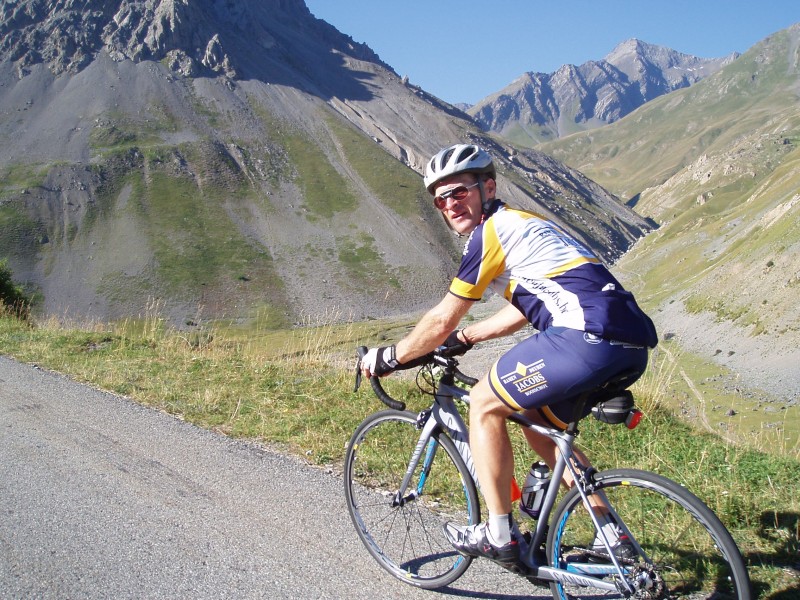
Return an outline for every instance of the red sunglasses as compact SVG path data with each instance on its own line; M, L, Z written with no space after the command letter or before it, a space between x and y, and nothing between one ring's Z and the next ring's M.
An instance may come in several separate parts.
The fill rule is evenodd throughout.
M480 181L470 185L460 185L439 195L434 198L434 204L438 210L443 210L447 205L448 198L458 201L463 201L469 195L469 190L479 185Z

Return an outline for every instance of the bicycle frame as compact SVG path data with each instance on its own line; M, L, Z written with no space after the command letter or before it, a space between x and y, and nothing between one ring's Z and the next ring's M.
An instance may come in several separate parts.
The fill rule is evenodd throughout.
M439 381L431 408L421 412L419 418L424 421L419 438L400 488L395 499L395 503L403 503L418 496L421 492L433 461L437 445L432 434L440 429L446 432L454 443L476 485L480 488L469 444L469 434L467 426L457 409L456 399L469 404L469 392L449 381ZM601 534L613 566L600 564L583 564L566 569L537 564L534 557L535 550L540 547L545 540L550 513L555 504L560 485L550 485L544 500L540 516L532 533L531 544L522 548L521 557L531 575L541 580L562 582L616 592L621 591L633 594L634 590L624 576L626 572L612 551L608 540ZM559 450L551 481L561 483L565 470L569 470L597 531L602 531L596 516L592 510L586 492L588 482L585 476L587 468L576 459L572 450L576 434L537 425L520 413L513 413L507 419L552 439ZM424 454L423 473L416 489L409 496L405 495L413 474ZM609 575L613 573L619 575L619 580L626 589L620 591L618 583L602 580L595 577ZM640 553L640 548L628 530L624 529ZM612 506L608 506L614 516L618 517Z

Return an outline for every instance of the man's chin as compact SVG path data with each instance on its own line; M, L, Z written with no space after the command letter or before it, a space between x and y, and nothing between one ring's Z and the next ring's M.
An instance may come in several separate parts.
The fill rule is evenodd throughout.
M465 235L469 233L474 229L474 224L465 222L463 223L451 223L453 228L457 233L461 235Z

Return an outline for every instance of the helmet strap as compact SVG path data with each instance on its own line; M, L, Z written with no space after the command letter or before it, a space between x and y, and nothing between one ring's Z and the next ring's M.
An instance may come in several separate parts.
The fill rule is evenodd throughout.
M480 175L478 181L478 186L481 200L482 214L484 218L488 215L492 202L492 200L486 198L486 195L484 185L484 180Z

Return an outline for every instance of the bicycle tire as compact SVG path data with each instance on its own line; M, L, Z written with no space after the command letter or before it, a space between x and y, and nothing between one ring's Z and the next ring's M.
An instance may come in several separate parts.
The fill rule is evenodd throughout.
M661 598L693 600L712 598L716 600L749 600L751 592L749 577L743 558L732 536L711 509L692 493L671 480L653 473L631 469L614 469L594 474L594 492L600 491L604 493L648 558L648 562L638 559L625 563L625 569L637 570L643 580L649 575L652 588L639 591L631 597L646 600ZM551 565L579 571L587 561L587 551L594 538L595 529L577 490L572 488L555 509L545 551ZM623 594L608 593L551 581L551 592L557 600L592 598L624 598ZM592 555L591 562L611 564L609 559Z
M472 524L480 521L480 506L476 487L452 440L441 431L432 436L436 446L431 468L420 487L421 466L417 467L409 488L422 491L419 496L400 505L393 503L420 435L416 424L418 415L405 411L388 410L376 413L366 418L355 431L347 447L344 466L344 481L346 501L350 516L360 538L372 556L384 569L403 582L425 589L435 589L448 585L460 577L470 565L472 559L458 553L444 535L442 524L447 521L463 524Z

